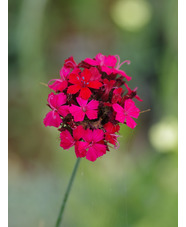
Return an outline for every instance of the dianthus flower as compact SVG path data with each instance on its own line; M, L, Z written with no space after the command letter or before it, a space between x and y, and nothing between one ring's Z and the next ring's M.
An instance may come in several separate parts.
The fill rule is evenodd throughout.
M119 124L121 123L133 129L137 124L133 118L138 118L140 111L135 105L134 98L141 102L143 100L137 95L136 88L133 90L128 86L127 81L132 79L123 71L119 68L125 63L130 64L128 60L121 63L118 55L113 55L105 56L99 52L94 59L86 58L78 64L74 61L73 56L66 59L62 68L60 71L60 78L49 80L48 87L56 93L51 92L48 97L48 105L51 109L51 111L47 113L43 121L45 126L52 126L57 127L60 132L60 146L64 149L68 149L74 146L77 158L85 158L91 161L95 161L99 157L110 151L110 147L118 148L119 146L118 140L120 127Z

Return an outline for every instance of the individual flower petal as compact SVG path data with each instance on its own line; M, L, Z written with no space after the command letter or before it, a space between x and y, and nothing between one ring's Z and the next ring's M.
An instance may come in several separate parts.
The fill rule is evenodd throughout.
M119 135L116 135L115 132L118 132L120 128L120 126L119 125L115 125L110 122L106 123L104 126L105 131L106 129L105 136L105 140L114 145L118 144L117 137L118 139Z
M114 103L121 102L122 99L121 94L123 93L123 89L121 87L116 89L113 91L113 94L111 102Z
M51 111L47 113L43 121L43 122L46 128L46 126L53 126L58 128L62 122L62 120L57 112L53 111Z
M96 80L101 81L102 80L101 77L102 76L98 70L97 68L93 67L92 67L88 70L91 72L91 76L90 81L94 81L94 80L98 81Z
M95 129L97 130L93 130L92 137L92 141L97 142L101 141L101 139L102 141L104 137L104 133L103 130L99 129Z
M75 142L73 138L68 130L64 130L66 131L62 131L60 134L60 140L61 138L60 146L65 149L68 149L73 146Z
M85 149L87 149L89 144L86 142L81 141L77 141L75 145L75 151L77 158L81 158L86 156L87 152L87 150Z
M81 74L81 77L83 81L88 82L89 82L92 76L91 72L89 71L91 70L86 69L85 68Z
M85 116L85 112L82 111L81 107L79 107L75 105L72 104L70 108L69 106L69 110L73 117L74 117L74 121L76 122L81 121L83 121Z
M72 56L70 57L69 58L65 60L64 67L66 68L70 68L75 69L73 68L77 67L76 61L75 63L73 56L72 58Z
M87 105L87 109L89 110L94 109L98 109L99 103L99 101L95 100L91 100Z
M91 129L87 129L84 135L83 134L83 138L86 142L91 143L92 141L93 131Z
M96 110L87 110L86 113L87 117L91 120L96 119L98 116L98 111Z
M88 159L88 160L93 162L98 158L98 154L97 156L95 148L91 147L92 148L89 148L88 152L87 150L86 159Z
M89 148L86 155L86 159L87 159L93 162L99 157L105 154L106 152L106 146L102 144L94 144L93 146Z
M106 66L115 67L117 62L117 58L115 56L111 55L109 55L109 56L105 58L104 63Z
M78 141L78 139L79 141L81 137L82 139L84 132L85 134L85 131L83 127L81 126L83 125L80 125L76 127L73 131L73 135L74 139Z
M102 85L102 83L98 81L90 81L88 85L88 87L96 89L99 89Z
M107 75L110 75L113 71L114 70L106 66L102 66L101 69L103 72L107 73Z
M96 66L98 65L98 62L97 61L90 58L87 58L83 61L85 62L89 64L89 65Z
M70 68L62 67L60 71L60 75L62 79L64 79L68 76L70 72Z
M113 108L117 113L121 113L122 114L124 110L119 104L115 103L114 105L113 103Z
M88 99L83 99L79 97L76 98L76 99L78 103L81 107L83 107L87 106Z
M71 73L69 76L69 81L70 83L80 85L81 84L81 80L79 75L77 74Z
M115 69L113 70L113 74L118 74L126 78L127 81L130 81L132 78L125 73L124 71Z
M86 100L89 99L92 93L88 87L85 87L81 88L81 90L79 96L84 99Z
M116 117L115 119L120 122L123 123L124 123L124 122L126 118L126 117L123 113L117 112Z
M48 102L50 106L52 109L56 109L62 105L66 103L66 95L63 93L56 94L56 96L53 92L49 94L48 98Z
M68 87L67 93L70 94L76 94L81 88L81 86L77 84L76 85L72 85Z
M54 83L50 85L51 84L48 84L49 88L55 91L56 92L61 91L62 92L65 88L66 90L67 85L68 85L67 81L63 81L60 79L53 79L55 80L50 80L49 83L52 81L54 81Z
M105 153L106 155L106 145L99 143L94 144L93 146L96 151L97 156L99 157L104 155Z
M135 128L137 124L131 117L127 116L126 117L126 125L131 128L134 129Z
M114 133L119 131L120 127L119 125L115 125L110 122L109 122L105 124L104 127L106 131L110 133Z
M58 113L62 116L65 117L69 114L69 106L67 105L62 105L64 106L60 106L58 109Z

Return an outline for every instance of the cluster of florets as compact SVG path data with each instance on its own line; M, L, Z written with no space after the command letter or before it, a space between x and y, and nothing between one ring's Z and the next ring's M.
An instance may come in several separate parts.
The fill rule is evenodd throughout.
M75 147L75 153L78 158L86 157L89 161L94 161L99 157L107 153L110 147L118 148L119 145L118 140L119 135L116 134L120 129L119 123L123 123L132 129L137 125L133 118L138 118L140 111L135 105L133 98L142 101L136 93L136 87L134 90L130 89L126 82L132 79L123 71L119 68L125 63L129 64L129 61L125 61L120 64L120 59L118 55L110 56L105 56L100 53L93 59L87 58L78 64L74 61L73 57L66 59L64 65L60 71L60 78L50 80L48 84L49 88L53 90L48 97L48 105L51 109L44 119L45 126L55 126L60 132L60 146L64 149L68 149L73 146ZM122 87L124 84L124 90Z

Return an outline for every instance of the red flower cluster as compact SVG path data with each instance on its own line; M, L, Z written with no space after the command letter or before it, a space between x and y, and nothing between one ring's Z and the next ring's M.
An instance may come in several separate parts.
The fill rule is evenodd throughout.
M118 55L112 56L105 56L100 53L93 59L87 58L78 64L74 61L73 57L66 59L64 65L60 71L60 79L53 79L49 81L48 85L55 93L51 92L48 97L48 105L51 109L44 119L45 126L53 126L59 128L61 141L60 146L66 150L75 145L75 152L77 157L86 157L89 161L94 161L99 157L105 154L109 149L109 144L113 145L116 149L119 145L117 138L120 136L115 133L118 133L120 128L119 123L123 123L132 128L136 127L136 123L132 118L138 118L140 111L135 105L133 98L142 101L136 93L136 88L133 90L128 87L125 80L129 81L131 77L127 76L125 72L119 69L124 63L130 64L128 60L120 64L120 59ZM121 88L124 84L125 89Z

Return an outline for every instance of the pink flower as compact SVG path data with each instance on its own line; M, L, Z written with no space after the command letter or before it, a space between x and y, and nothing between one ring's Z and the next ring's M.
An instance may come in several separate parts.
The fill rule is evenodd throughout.
M50 93L48 97L48 101L49 105L52 110L48 113L47 114L43 121L45 126L50 126L59 127L62 122L61 116L65 117L69 112L68 110L68 106L66 105L62 105L66 103L66 95L63 93L56 94L56 96L53 92L51 93Z
M90 130L92 129L87 129L83 136L83 140L84 138L85 142L80 141L79 144L78 150L81 154L82 150L83 152L86 150L87 150L86 155L86 159L87 159L93 162L99 157L105 154L106 152L106 146L104 143L104 132L100 129Z
M89 64L89 65L96 66L100 66L102 71L107 73L109 76L112 72L112 69L114 66L115 68L116 62L117 64L117 59L113 56L109 55L108 57L103 55L103 54L100 53L96 55L95 60L93 59L87 58L83 61L85 62ZM111 69L108 67L112 67Z
M68 68L62 67L62 69L60 71L60 75L61 79L51 79L48 83L49 88L55 91L56 92L60 92L58 91L62 92L65 88L66 89L68 84L67 79L68 74L70 73L70 69ZM53 84L49 84L53 81L55 82Z
M74 69L78 66L76 62L75 62L73 57L72 56L70 57L69 58L65 60L64 66L65 68Z
M133 91L125 82L125 87L127 88L128 92L127 94L128 98L135 98L139 101L144 101L136 94L137 86Z
M129 61L125 61L121 63L118 55L111 55L105 56L99 52L94 59L87 58L79 63L75 62L72 56L65 60L64 64L60 71L60 78L50 80L48 84L49 88L55 91L55 93L50 93L48 97L48 105L51 109L49 113L47 113L43 121L45 126L52 126L57 127L60 132L60 146L64 149L75 148L75 153L77 158L85 158L93 162L99 157L107 153L110 147L118 148L119 144L117 140L119 136L118 134L120 127L119 122L123 123L132 128L136 127L136 123L133 119L139 116L140 111L134 104L133 98L142 101L137 94L137 88L131 90L125 81L132 79L123 71L119 68L125 63L129 64ZM123 85L125 86L125 90L123 89Z
M76 142L80 140L80 137L81 139L84 133L84 130L82 126L80 125L76 127L73 131L73 137L71 134L68 130L65 130L60 133L60 140L61 138L60 146L65 149L69 149L71 147L76 144Z
M114 103L118 103L119 102L120 103L122 99L122 96L121 96L123 92L123 90L120 86L120 88L116 88L113 92L113 94L111 102Z
M126 78L127 81L130 81L131 79L131 77L130 77L123 71L119 69L122 65L126 63L129 64L130 64L130 61L128 60L125 61L120 64L120 57L117 55L114 56L118 58L118 61L117 66L113 69L112 73L114 74L118 74Z
M92 80L92 76L93 77L90 70L86 69L84 69L82 73L79 75L80 74L71 73L69 76L69 82L73 84L74 85L69 86L67 92L67 93L72 94L76 94L79 90L80 92L79 96L84 99L89 99L92 93L90 89L89 88L99 89L102 85L102 83L97 80Z
M79 97L75 98L80 106L81 107L72 104L69 108L70 113L73 115L75 123L76 122L85 120L84 119L85 115L91 120L97 118L98 112L99 101L93 100L91 100L88 104L88 100L85 100Z
M119 144L117 140L117 137L118 139L119 135L114 134L120 130L120 126L119 125L115 125L110 122L106 123L104 126L105 131L106 129L105 136L105 140L114 145L118 144L119 147Z
M127 76L127 74L123 71L118 69L125 63L130 64L130 61L125 61L120 64L120 59L118 55L113 56L115 55L104 56L104 55L100 53L96 55L95 59L86 58L84 61L86 63L92 66L100 66L102 71L108 74L109 75L113 73L113 74L117 74L121 75L127 79L128 81L131 80L131 77ZM117 65L117 61L118 59L118 63Z
M135 128L136 124L137 125L135 121L131 117L138 118L140 110L136 107L134 101L130 99L126 99L128 100L125 100L125 104L124 108L122 107L118 104L113 104L113 108L116 112L116 120L122 123L126 122L126 125L132 128Z
M109 96L110 91L112 90L115 83L115 80L110 80L110 81L107 79L103 79L103 84L105 85L103 85L105 89L103 96L103 99L107 101L107 100Z

